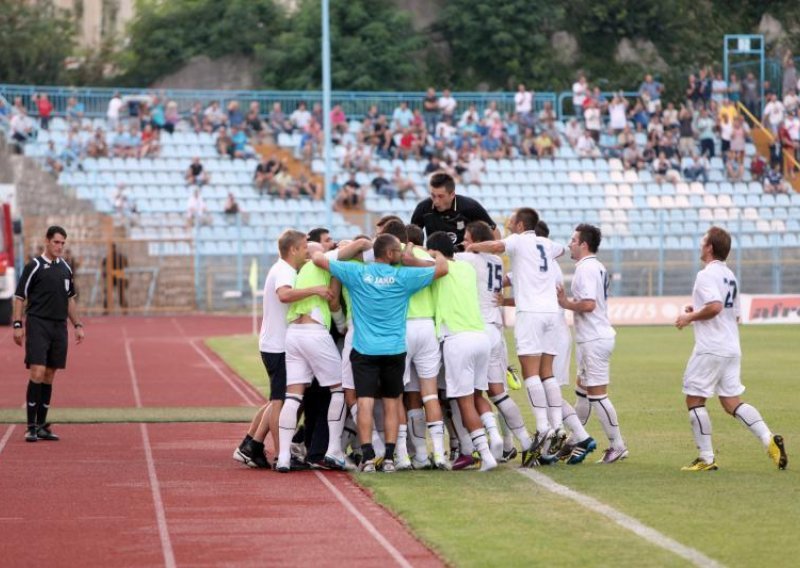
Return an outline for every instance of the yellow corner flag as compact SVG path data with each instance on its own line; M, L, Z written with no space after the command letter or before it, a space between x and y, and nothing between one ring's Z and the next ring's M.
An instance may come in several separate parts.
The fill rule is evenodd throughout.
M249 283L251 291L252 296L256 296L255 295L258 289L258 260L254 257L251 262L249 276Z

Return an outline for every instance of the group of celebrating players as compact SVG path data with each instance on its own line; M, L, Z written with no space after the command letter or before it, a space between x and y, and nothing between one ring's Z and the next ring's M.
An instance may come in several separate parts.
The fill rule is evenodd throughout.
M628 451L608 389L615 334L607 313L609 274L596 255L602 238L599 228L584 223L576 227L567 248L549 239L549 230L533 208L518 208L506 223L509 235L503 239L478 202L456 194L452 176L437 172L429 178L431 197L419 204L412 220L424 219L421 227L390 215L379 220L375 239L362 235L336 245L323 228L307 234L287 229L278 240L280 257L266 275L259 349L271 382L270 402L259 409L233 457L249 467L273 468L282 473L309 468L391 472L410 469L491 469L518 456L514 438L519 442L523 468L556 463L581 464L598 444L585 428L594 413L609 443L598 463L611 464L627 458ZM684 469L697 472L717 469L711 444L711 425L705 407L706 399L717 394L725 409L748 427L764 444L771 459L783 470L788 462L781 436L771 433L756 409L738 399L744 389L739 379L738 300L735 278L723 263L730 250L730 235L714 227L704 237L700 255L708 265L698 276L692 305L675 322L678 328L694 323L696 344L684 378L684 390L699 457ZM521 385L509 371L504 333L504 306L515 306L514 338L524 380ZM561 388L568 386L572 341L564 310L573 311L577 369L575 406L563 399ZM514 399L508 393L509 384L524 387L536 423L531 434ZM568 296L557 259L567 250L576 264ZM270 434L275 448L274 465L269 464L263 445ZM300 412L305 412L304 433L297 431ZM507 255L511 271L505 274L501 254ZM449 453L445 449L445 429L448 433Z

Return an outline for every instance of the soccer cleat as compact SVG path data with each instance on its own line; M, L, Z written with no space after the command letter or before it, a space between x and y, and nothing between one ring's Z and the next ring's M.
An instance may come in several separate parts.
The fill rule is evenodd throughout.
M346 471L346 461L343 457L341 458L327 454L326 454L322 461L327 469L331 470L342 471Z
M506 372L506 379L508 386L511 390L520 390L523 384L515 368L511 366L508 366Z
M449 461L452 462L456 461L460 455L460 451L458 447L454 448L450 448L449 457Z
M414 470L428 470L432 468L431 462L429 458L425 456L424 460L419 460L415 454L411 459L411 465Z
M362 455L359 450L359 452L353 451L348 456L349 460L357 467L361 463L362 459Z
M433 468L444 471L450 470L450 465L443 455L434 453L433 458Z
M788 463L788 457L785 451L783 436L779 435L774 435L769 445L768 452L769 457L771 458L779 470L786 470Z
M549 428L547 432L541 433L537 431L535 434L530 447L523 451L522 460L522 467L535 467L539 465L539 459L541 456L542 447L552 434L553 430Z
M38 441L37 430L35 427L29 427L26 432L25 437L25 441L28 442L36 442Z
M36 433L38 440L56 441L60 441L60 437L52 432L50 429L50 423L47 423L38 427Z
M379 470L384 473L393 473L397 471L395 464L393 459L384 459Z
M292 442L290 446L290 455L295 457L301 460L305 460L307 456L306 448L303 443L296 443Z
M498 463L494 457L490 452L486 457L486 458L481 460L481 462L479 470L483 472L484 471L489 471L498 467Z
M374 473L377 471L376 466L375 459L366 460L361 462L359 466L359 471L363 473Z
M472 455L460 454L457 459L452 462L451 469L456 471L464 469L474 465L476 462Z
M243 463L247 466L252 468L269 469L270 465L264 454L264 444L250 439L239 452L244 459Z
M597 446L595 440L591 437L589 437L584 440L574 445L571 453L567 461L567 465L574 465L579 464L584 461L587 455L595 450Z
M548 455L557 455L560 450L563 446L567 438L567 434L563 427L557 428L549 440L548 452L542 452Z
M297 458L293 456L290 456L290 471L303 471L311 469L311 465L306 460L302 460Z
M715 471L719 469L717 463L714 461L710 463L705 462L700 458L696 458L692 463L687 466L683 466L680 471L690 471L694 472L705 471Z
M395 466L396 471L404 471L413 469L412 460L406 455L396 461Z
M609 464L620 461L628 457L628 452L627 448L611 448L607 448L604 452L603 458L596 463Z
M556 455L558 460L563 461L569 458L576 444L565 442L559 451Z
M509 451L504 450L501 457L498 461L504 463L511 461L517 457L518 453L516 448L512 447Z

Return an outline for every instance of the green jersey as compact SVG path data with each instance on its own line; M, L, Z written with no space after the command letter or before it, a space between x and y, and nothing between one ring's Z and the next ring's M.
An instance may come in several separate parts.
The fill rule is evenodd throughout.
M476 272L472 265L464 261L454 261L450 260L448 274L436 280L431 286L435 307L435 319L437 327L445 326L449 333L456 333L470 331L484 331L485 327L480 308L478 294Z
M287 314L287 321L291 322L303 315L308 315L321 324L329 328L331 323L331 315L330 308L326 300L317 295L312 295L291 304ZM298 290L321 286L329 287L332 275L327 271L318 267L313 262L307 261L298 273L294 288Z
M433 318L435 314L435 306L432 291L429 285L413 295L410 299L407 314L407 319L429 318ZM418 247L414 247L413 251L415 258L429 260L433 260L429 254Z

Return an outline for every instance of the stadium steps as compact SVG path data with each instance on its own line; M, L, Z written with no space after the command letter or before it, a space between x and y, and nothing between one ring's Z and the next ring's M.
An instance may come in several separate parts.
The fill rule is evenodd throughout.
M285 162L288 168L290 174L295 180L302 176L320 185L324 183L322 176L313 173L309 165L294 156L293 150L275 145L265 144L254 146L257 153L261 156L269 159L275 157Z

